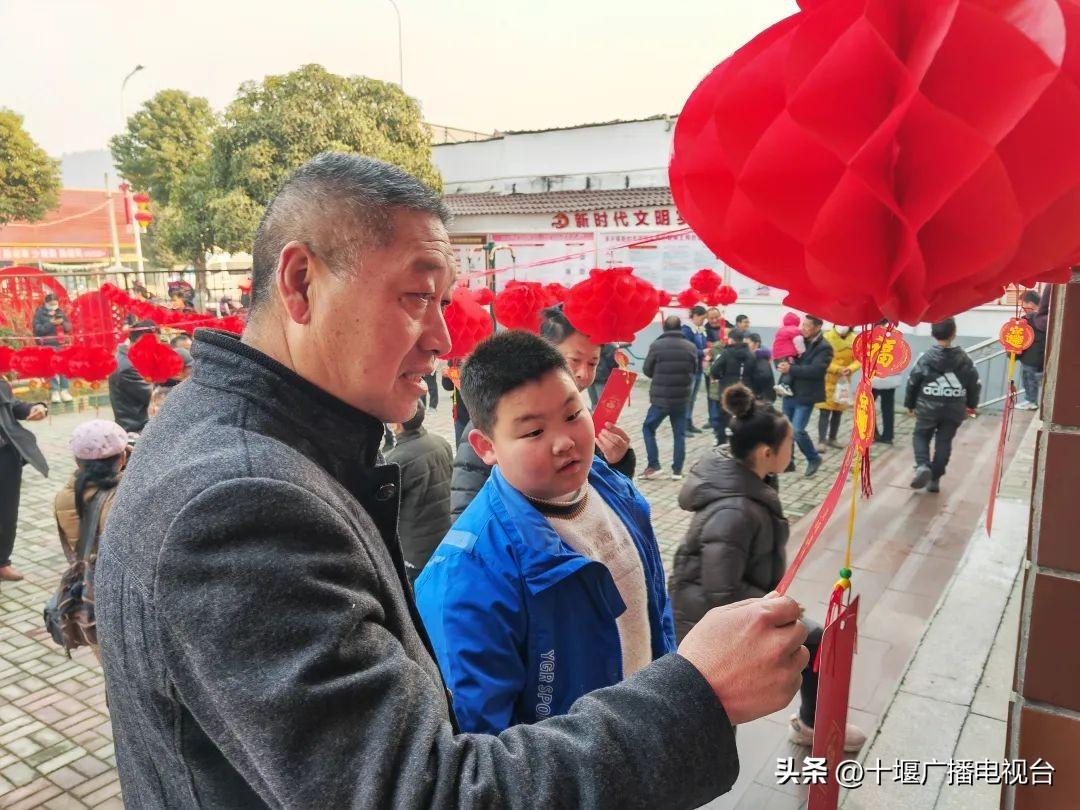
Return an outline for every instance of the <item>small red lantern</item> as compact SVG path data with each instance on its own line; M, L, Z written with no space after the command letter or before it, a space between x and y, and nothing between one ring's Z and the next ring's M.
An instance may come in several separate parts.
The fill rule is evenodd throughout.
M548 294L551 305L566 301L569 294L569 288L561 284L555 283L544 284L544 291Z
M7 346L0 345L0 373L4 373L12 369L12 362L15 350Z
M473 290L473 297L477 304L481 306L489 306L495 300L495 294L491 288L486 286L484 286Z
M47 378L51 377L56 373L52 370L54 358L56 353L55 349L47 347L28 347L16 351L12 357L11 368L16 373L31 378Z
M631 267L618 267L605 270L597 269L590 270L590 277L571 288L564 307L564 313L573 326L597 344L613 342L632 342L637 332L649 324L659 309L657 290L649 283L635 276Z
M737 301L738 297L737 293L734 288L728 285L721 285L706 297L706 302L711 306L727 306L733 304Z
M691 276L690 281L691 288L696 289L704 297L716 290L722 283L721 276L709 268L703 268Z
M468 357L477 344L492 334L494 328L490 314L478 303L476 295L466 287L456 287L453 293L452 301L445 311L444 316L451 339L451 350L443 357L447 359Z
M74 346L67 350L68 354L66 359L67 371L67 376L84 380L88 382L96 382L104 380L117 369L117 362L112 352L100 346Z
M539 312L553 303L549 293L537 282L512 281L493 299L495 319L507 329L521 329L535 333L539 332L541 318Z
M158 383L163 383L181 373L183 366L183 361L180 355L170 347L160 342L155 335L149 334L142 336L129 350L128 357L133 367L148 381Z
M699 291L693 288L690 288L679 293L676 298L679 304L684 308L689 309L696 305L700 304L703 298Z

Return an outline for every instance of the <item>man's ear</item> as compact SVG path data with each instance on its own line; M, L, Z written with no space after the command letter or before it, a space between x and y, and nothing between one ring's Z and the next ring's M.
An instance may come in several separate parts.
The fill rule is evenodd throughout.
M308 246L299 241L291 241L284 246L280 254L275 275L275 289L290 319L297 324L305 325L310 323L311 313L310 288L315 270L314 263L314 255Z
M491 439L480 430L474 428L467 437L470 445L484 463L490 466L496 466L497 459Z

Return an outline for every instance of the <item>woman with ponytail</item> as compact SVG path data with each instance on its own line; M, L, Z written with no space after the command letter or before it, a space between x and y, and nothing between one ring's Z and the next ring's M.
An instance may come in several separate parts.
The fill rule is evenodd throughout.
M678 639L682 639L709 610L746 599L764 596L776 588L786 568L786 545L790 531L774 481L792 459L793 431L790 422L769 404L756 399L748 387L737 382L723 392L722 406L730 417L727 446L719 446L692 467L679 495L680 508L694 513L686 536L676 552L669 587ZM790 739L798 745L811 745L818 678L810 663L803 674L802 703L799 713L791 717ZM844 750L858 751L867 736L855 726L848 725ZM813 660L823 632L821 626L806 620L810 632L806 642Z

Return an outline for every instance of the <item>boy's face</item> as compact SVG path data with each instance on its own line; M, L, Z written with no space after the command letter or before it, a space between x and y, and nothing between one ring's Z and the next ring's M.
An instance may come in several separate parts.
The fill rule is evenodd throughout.
M556 347L566 359L578 390L582 391L592 385L595 380L597 367L599 362L601 347L593 343L583 334L579 332L570 336Z
M497 406L494 425L489 435L475 428L469 436L470 444L487 465L498 465L507 482L524 495L538 499L549 499L563 496L581 488L587 480L594 454L594 431L591 416L585 408L574 381L565 371L555 369L538 380L529 382L503 396Z

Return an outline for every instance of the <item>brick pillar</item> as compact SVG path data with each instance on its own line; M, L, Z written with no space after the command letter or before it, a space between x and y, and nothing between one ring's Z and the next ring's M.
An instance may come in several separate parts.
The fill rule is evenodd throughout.
M1033 762L1040 757L1054 765L1053 786L1004 786L1001 806L1007 810L1054 810L1080 807L1080 272L1075 267L1071 283L1053 288L1042 403L1043 429L1039 432L1034 471L1029 535L1016 665L1007 736L1007 758Z

